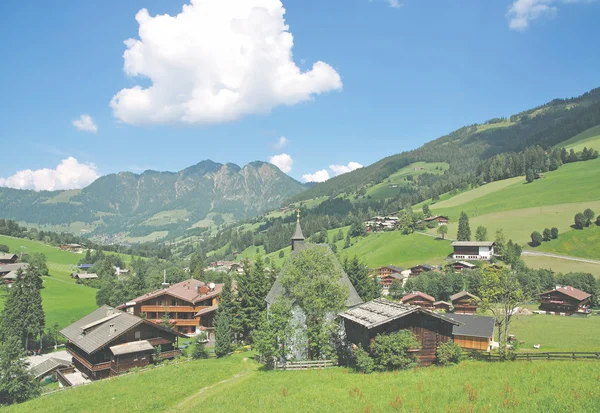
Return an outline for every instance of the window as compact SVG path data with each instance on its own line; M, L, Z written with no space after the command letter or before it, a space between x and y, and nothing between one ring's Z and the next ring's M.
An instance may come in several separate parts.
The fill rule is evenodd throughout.
M141 332L139 331L135 331L134 335L136 340L139 340L141 337Z
M172 299L171 304L172 306L176 306L177 304L176 300L174 299Z

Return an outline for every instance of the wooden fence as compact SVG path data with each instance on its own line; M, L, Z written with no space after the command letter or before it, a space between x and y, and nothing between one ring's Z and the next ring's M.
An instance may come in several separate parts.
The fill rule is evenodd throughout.
M335 366L334 362L330 360L316 360L312 361L289 362L285 363L275 363L275 370L298 370L317 369L321 369Z
M545 360L600 360L600 352L523 352L518 352L507 355L507 360L524 360L528 361ZM463 355L465 358L469 358L486 361L500 361L500 355L484 352L479 352L473 351L471 352L464 352Z

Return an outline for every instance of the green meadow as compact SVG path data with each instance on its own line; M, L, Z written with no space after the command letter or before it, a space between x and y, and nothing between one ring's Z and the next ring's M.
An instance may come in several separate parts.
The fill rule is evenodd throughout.
M591 148L595 149L600 151L600 124L587 130L556 146L563 147L567 149L572 149L577 152L582 151L584 147Z
M384 199L393 197L397 195L399 191L399 187L404 186L411 185L411 181L409 180L408 176L417 177L425 173L442 174L449 168L448 164L443 162L435 163L417 162L402 168L387 178L382 182L371 187L367 190L366 195L370 196L373 199ZM398 187L390 187L390 185L395 185Z
M456 366L419 368L405 371L378 373L367 375L355 373L344 368L304 371L261 371L249 352L225 358L196 361L150 369L146 371L67 390L4 409L7 413L30 412L195 412L199 411L228 412L461 412L597 412L600 407L600 362L568 361L550 361L494 363L467 361Z
M582 230L571 230L559 236L558 239L545 242L534 250L536 250L592 259L600 260L600 228L593 223L591 226ZM594 210L600 212L600 201L591 207Z
M538 269L548 269L558 273L580 272L591 273L600 279L600 265L589 263L562 259L553 257L541 256L530 256L524 255L522 258L526 265L531 268Z

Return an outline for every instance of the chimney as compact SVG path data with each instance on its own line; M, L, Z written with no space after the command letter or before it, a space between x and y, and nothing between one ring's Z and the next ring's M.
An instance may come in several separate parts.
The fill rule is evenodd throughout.
M203 295L208 293L209 289L207 286L204 285L199 287L199 293Z
M163 272L163 279L162 288L164 289L168 289L169 287L169 283L166 282L166 268Z
M111 336L115 334L116 333L116 329L114 324L112 322L109 326L109 336Z

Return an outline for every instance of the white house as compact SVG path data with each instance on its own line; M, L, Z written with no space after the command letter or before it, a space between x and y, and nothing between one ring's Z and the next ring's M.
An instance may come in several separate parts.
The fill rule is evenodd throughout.
M454 249L453 255L453 259L480 260L490 260L494 253L495 242L489 241L456 241L451 244Z

